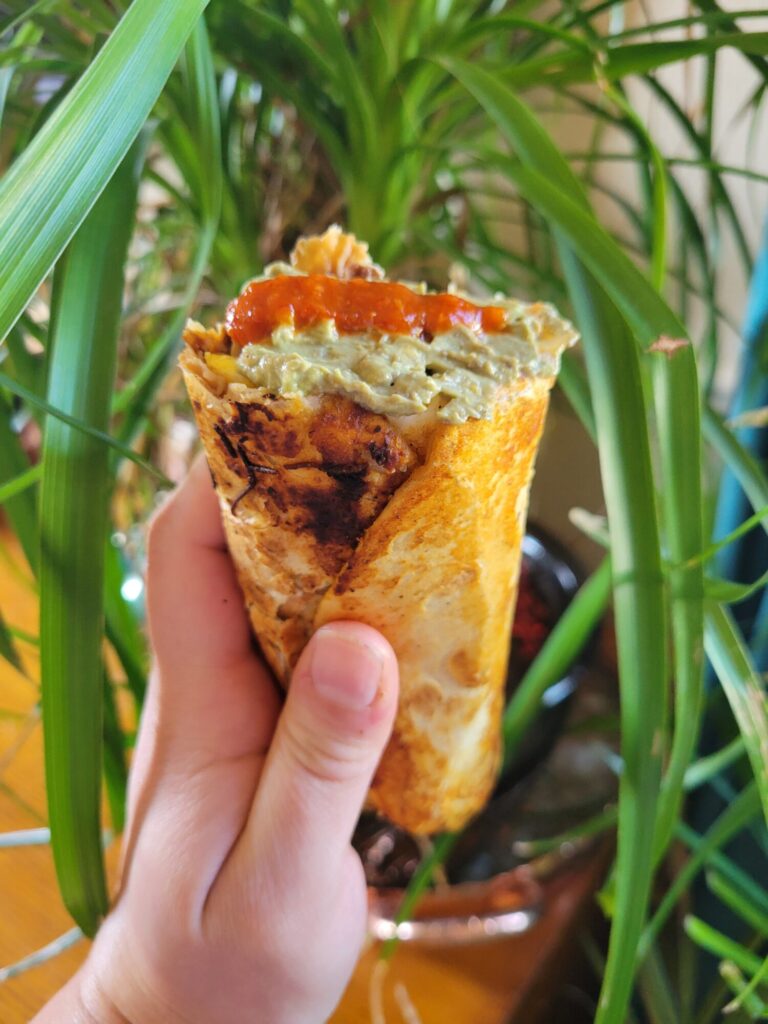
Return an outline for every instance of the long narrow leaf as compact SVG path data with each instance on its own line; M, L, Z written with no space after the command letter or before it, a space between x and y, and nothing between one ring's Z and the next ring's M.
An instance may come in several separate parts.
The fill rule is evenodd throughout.
M702 420L702 426L706 437L724 461L732 470L748 498L754 510L758 510L768 505L768 477L760 464L751 453L744 448L719 414L709 407L705 407ZM768 519L764 519L763 527L768 533Z
M62 895L73 917L86 934L93 934L108 907L102 856L99 797L102 761L102 686L103 556L107 521L109 486L109 452L100 442L55 418L47 419L44 442L46 472L41 493L40 634L46 777L53 852ZM57 269L55 284L59 300L48 396L51 403L99 430L105 429L115 374L117 336L123 285L123 266L132 229L145 140L139 138L71 244Z
M695 753L701 723L704 700L703 606L704 592L703 565L693 560L703 546L702 457L700 423L700 398L695 359L691 344L681 344L668 353L661 344L652 354L652 372L662 475L662 502L667 552L672 564L668 571L673 650L674 692L674 729L668 762L663 781L656 824L656 859L661 860L671 840L683 793L685 773Z
M744 829L760 810L760 797L756 785L752 783L742 790L720 815L704 837L698 837L694 854L683 866L666 892L643 934L638 954L642 958L660 932L680 897L685 892L691 881L710 859L734 836Z
M763 683L753 665L749 652L729 612L720 605L708 604L706 618L705 647L725 693L744 740L762 802L765 817L768 824L768 697Z
M184 123L175 122L177 131L185 131L190 143L193 160L184 162L181 168L187 178L200 221L200 233L193 262L188 274L180 307L133 377L116 399L114 409L126 413L120 434L123 441L130 442L138 431L157 388L167 372L169 362L178 344L182 326L196 295L209 262L219 224L222 203L223 175L221 161L210 156L221 152L221 129L217 90L211 50L204 19L201 18L186 45L182 65L182 79L187 109Z
M8 377L0 371L0 384L32 406L88 437L101 443L107 449L111 448L126 458L140 466L166 486L172 487L172 483L153 465L123 442L83 420L50 402L40 398Z
M0 656L10 663L14 668L23 673L24 670L22 661L15 644L13 636L6 623L0 609Z
M30 467L14 478L0 485L0 505L5 504L11 499L22 493L37 483L41 479L43 471L43 464L41 463Z
M1 501L30 567L34 570L37 564L38 542L36 525L37 515L35 495L32 489L26 488L7 495ZM21 447L20 439L12 428L12 408L0 396L0 485L8 486L30 470L29 462Z
M747 899L741 890L716 871L707 873L707 884L711 891L737 915L750 925L757 932L768 936L768 915L762 912L759 906Z
M139 132L174 65L186 39L207 4L207 0L136 0L84 75L29 146L15 162L0 183L0 310L0 338L5 336L87 214Z
M106 545L104 575L106 630L107 636L117 654L126 675L126 680L135 702L137 713L141 710L146 689L147 655L146 642L142 636L136 616L122 594L122 585L124 581L124 574L119 551L109 540Z
M558 622L515 692L505 712L503 721L504 755L505 763L513 755L526 730L535 718L541 707L541 698L545 690L559 679L572 663L597 625L609 600L611 587L611 571L610 562L607 558L580 589Z
M665 616L661 560L647 423L637 349L617 308L576 255L583 256L564 229L560 212L546 207L540 210L553 224L561 260L584 343L598 438L602 478L611 529L614 592L622 701L622 753L624 768L620 781L619 836L615 914L597 1019L598 1024L620 1024L624 1021L633 983L636 949L645 916L652 874L652 829L661 774L662 730L666 671ZM523 175L543 180L593 236L596 222L570 168L527 107L485 71L453 62L450 68L484 106L520 156ZM633 452L631 465L625 456L628 450Z

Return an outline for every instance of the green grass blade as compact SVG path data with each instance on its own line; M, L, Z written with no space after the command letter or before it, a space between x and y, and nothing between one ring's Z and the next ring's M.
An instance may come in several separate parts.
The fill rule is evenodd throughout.
M737 478L753 509L759 510L768 505L768 479L761 465L754 456L743 447L733 432L726 424L723 418L710 407L706 405L703 412L702 427L706 438ZM768 532L768 519L762 521L763 528Z
M601 471L610 526L621 694L621 748L624 767L620 781L618 846L614 911L606 970L596 1021L600 1024L623 1024L635 973L635 955L645 917L653 869L653 829L660 783L666 671L666 616L648 436L637 351L624 322L592 277L564 245L560 251L574 306L583 335L598 433ZM626 451L633 451L632 461L626 459Z
M102 761L102 689L103 554L107 527L109 484L108 449L94 438L54 418L47 419L44 440L45 475L41 492L40 638L46 778L53 853L63 900L85 934L93 934L108 907L102 858L99 796ZM109 400L114 384L117 339L123 287L123 266L134 221L136 196L145 140L140 137L73 240L57 270L55 284L59 302L50 372L48 401L102 432L108 425Z
M683 39L623 45L609 50L606 74L613 79L620 78L630 75L644 74L670 63L687 60L702 54L708 54L726 48L733 48L748 55L768 55L768 32L715 32L697 39Z
M708 577L705 582L705 594L710 599L725 604L734 604L744 601L758 591L763 591L768 585L768 570L750 584L742 584L714 577Z
M703 565L693 559L701 551L704 539L699 385L692 345L686 344L668 353L656 350L650 355L662 476L662 503L667 553L672 564L668 569L668 581L673 648L674 702L674 728L669 756L663 780L656 823L656 858L660 861L671 841L683 794L685 773L695 754L704 707L704 654L703 650L704 602Z
M41 479L43 471L43 464L41 463L30 467L14 478L0 485L0 505L4 505L11 499L25 491L37 483Z
M725 19L725 26L732 32L740 31L738 25L734 19L740 15L735 11L726 11L714 0L694 0L695 6L702 11ZM747 54L747 58L761 77L768 82L768 62L762 56ZM765 12L760 10L749 13L759 15Z
M749 783L725 809L703 837L697 837L694 853L681 869L667 889L659 905L643 933L639 948L639 957L642 958L660 932L681 896L686 892L692 880L710 859L715 854L734 836L746 828L760 810L760 796L755 783Z
M7 334L105 186L144 123L178 57L184 43L206 5L206 0L169 0L159 5L155 0L135 0L88 70L0 182L0 265L5 269L0 282L0 339Z
M742 265L747 276L751 276L753 263L750 246L743 226L730 195L719 173L713 171L710 178L714 199L728 221ZM711 160L712 154L708 148L705 137L696 128L685 110L655 76L646 76L645 81L648 87L659 99L675 120L682 131L699 154L706 161Z
M193 262L188 273L180 307L129 382L117 397L114 410L126 414L120 433L123 441L130 442L140 428L157 388L167 372L169 363L178 344L182 327L196 296L208 265L219 225L222 205L223 173L221 161L211 155L221 153L221 127L217 87L210 44L204 19L200 19L186 46L181 68L184 104L183 119L174 120L177 132L183 132L193 159L179 164L191 190L200 224L200 233Z
M740 734L724 747L714 753L700 758L689 766L685 774L684 784L687 790L693 790L709 781L746 755L746 750L743 739Z
M708 888L726 905L738 916L757 932L768 936L768 915L761 911L752 901L745 897L743 892L715 870L707 873L706 879Z
M40 410L49 416L74 429L91 439L96 440L106 448L110 448L139 466L156 478L166 487L174 486L155 466L124 443L106 432L54 405L49 401L42 399L0 371L0 386L6 387L11 392L21 398L32 407Z
M677 340L685 337L685 330L675 314L642 273L592 215L568 194L552 183L552 177L541 171L507 160L500 160L499 164L514 182L523 196L534 205L558 227L583 262L596 276L626 318L641 345L647 348L663 334Z
M11 84L16 68L13 64L0 67L0 128L2 124ZM38 39L38 32L32 24L26 24L19 31L14 41L17 46L24 47ZM0 29L0 34L4 30Z
M609 559L605 559L601 565L581 587L553 629L535 660L524 676L508 705L503 718L504 762L508 763L526 731L541 709L541 698L546 689L562 677L574 660L597 625L609 600L611 591L611 568Z
M569 352L562 357L561 369L558 379L558 384L566 396L572 408L592 440L596 443L597 435L588 380L577 357Z
M564 844L570 844L599 835L607 830L615 828L617 821L617 809L615 805L611 805L583 823L557 835L549 838L534 840L521 840L515 841L515 849L527 858L534 858L553 851L561 849Z
M20 321L9 333L6 339L9 355L6 365L10 370L10 375L29 390L37 394L43 394L45 387L45 357L33 355L27 351ZM41 332L44 339L45 334Z
M721 852L719 848L727 845L728 838L718 838L716 843L710 845L707 836L702 837L682 822L677 826L677 835L695 855L704 846L708 847L705 856L705 861L719 872L749 900L766 915L768 915L768 890L749 874L735 864L733 860ZM747 825L759 815L760 809L755 783L751 784L753 807L752 813L745 823Z
M680 1024L680 1011L662 955L655 945L650 950L638 973L638 990L651 1024Z
M421 896L430 884L436 870L445 862L461 833L449 832L434 838L432 850L420 863L410 882L395 916L395 923L399 924L407 920L415 908ZM380 958L385 961L390 959L398 944L398 938L391 938L384 943L381 950Z
M12 31L16 28L24 21L28 21L36 14L60 2L60 0L37 0L26 8L23 12L12 18L6 24L0 24L0 34L5 34Z
M729 612L721 605L708 603L706 612L705 649L723 688L744 741L761 798L766 822L768 822L768 699L764 683L754 666L748 649Z
M611 41L629 38L633 36L659 32L674 28L688 28L698 26L720 25L727 28L731 31L738 31L738 26L734 19L745 19L764 16L764 11L744 8L730 12L718 11L708 14L700 14L661 21L654 19L648 23L631 26L619 32L613 32L610 37Z
M0 656L10 663L17 670L22 673L24 672L23 663L15 644L14 638L5 621L2 614L2 610L0 608Z
M569 235L565 237L561 212L537 205L536 197L526 196L555 226L560 258L583 339L599 444L601 472L612 537L611 550L621 690L623 772L620 783L619 820L615 912L596 1024L623 1024L634 980L636 950L645 916L653 869L652 832L660 781L666 673L666 621L661 559L647 422L638 352L620 312L576 254L583 256ZM523 160L522 173L543 180L592 238L599 228L573 172L528 108L486 72L453 63L451 69L481 103ZM611 250L622 259L627 259L607 235ZM658 304L659 298L646 281L646 289ZM615 274L616 264L612 261L607 276ZM598 268L599 279L607 284L605 273ZM633 451L631 463L624 455Z
M119 835L124 829L126 812L128 781L128 772L123 734L118 712L113 685L106 670L103 670L103 771L107 798L113 831Z
M707 546L702 552L695 556L696 560L705 563L709 561L719 552L744 535L763 523L768 517L768 506L764 506L753 513L753 515L744 520L738 527L730 532L720 540Z
M624 115L625 120L649 155L654 174L649 183L650 201L652 218L650 225L650 246L651 256L650 277L654 287L662 293L666 276L667 225L666 211L667 169L662 155L642 121L619 88L615 88L606 83L604 87L606 94ZM650 170L646 169L649 176Z
M692 915L688 915L684 921L684 927L687 935L698 945L719 958L730 960L751 976L760 971L763 966L763 959L708 924Z
M3 506L29 565L34 570L37 564L38 553L37 508L34 490L27 488L6 496L0 502ZM16 481L30 470L29 461L22 450L19 438L11 427L11 408L0 396L0 484L6 486L12 481Z
M545 168L553 184L569 195L575 204L588 208L587 200L580 182L546 131L529 109L516 95L487 70L460 60L442 57L439 63L457 79L477 100L510 141L522 160L532 167Z
M134 612L120 592L124 579L124 574L119 551L109 540L106 546L104 571L106 634L117 654L126 675L126 680L135 702L137 711L141 710L146 689L147 661L147 646Z
M746 982L743 974L735 963L729 960L722 961L719 966L720 974L732 992L735 998L722 1009L724 1014L733 1014L741 1008L747 1015L749 1019L755 1021L768 1019L768 1005L757 993L758 987L768 981L768 957L763 962L761 967L753 976L750 982Z

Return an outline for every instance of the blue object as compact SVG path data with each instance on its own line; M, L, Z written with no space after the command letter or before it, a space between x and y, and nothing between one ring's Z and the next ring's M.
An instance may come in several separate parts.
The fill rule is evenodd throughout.
M766 222L762 245L755 264L743 327L744 342L740 380L728 415L732 418L746 411L768 406L768 222ZM721 551L716 561L717 572L721 577L745 583L755 579L768 568L768 536L764 530L757 528ZM752 651L759 671L768 671L768 593L762 592L734 607L734 614ZM752 508L734 474L726 466L721 480L714 531L714 539L720 539L735 529L752 514ZM735 432L742 445L768 470L768 427L742 427Z

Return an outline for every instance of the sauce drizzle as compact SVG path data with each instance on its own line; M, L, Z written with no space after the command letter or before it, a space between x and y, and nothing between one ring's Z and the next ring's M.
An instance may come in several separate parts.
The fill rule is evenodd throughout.
M297 330L310 328L323 321L333 320L340 334L375 332L419 337L429 340L435 335L460 325L476 331L499 332L507 325L507 311L501 307L477 305L452 294L417 294L403 284L358 279L346 280L318 274L304 276L284 275L261 281L251 282L227 308L226 327L229 335L238 346L266 341L277 326L291 325Z

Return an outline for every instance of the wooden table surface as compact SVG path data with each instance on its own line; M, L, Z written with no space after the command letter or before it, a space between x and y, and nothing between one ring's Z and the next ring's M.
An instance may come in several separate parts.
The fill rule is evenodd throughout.
M422 1024L504 1024L514 1021L535 1024L529 1011L517 1012L554 972L553 963L561 964L571 934L598 881L600 866L594 862L583 865L576 873L555 883L548 894L546 915L527 935L460 949L428 949L401 945L381 983L386 1024L411 1024L418 1018ZM27 676L20 674L0 658L0 833L43 826L46 822L41 728L37 711L37 658L34 646L20 642ZM59 897L48 846L0 849L0 968L19 960L70 930L72 925ZM62 954L0 984L0 1024L24 1024L74 971L87 953L87 943L82 940ZM0 563L0 608L9 625L37 634L37 600L17 548L6 533L2 548L13 555L13 566L4 558ZM365 952L345 996L332 1024L382 1024L370 1011L377 951L373 946ZM117 862L117 845L107 852L111 867ZM416 1009L418 1016L409 1018L404 998Z

